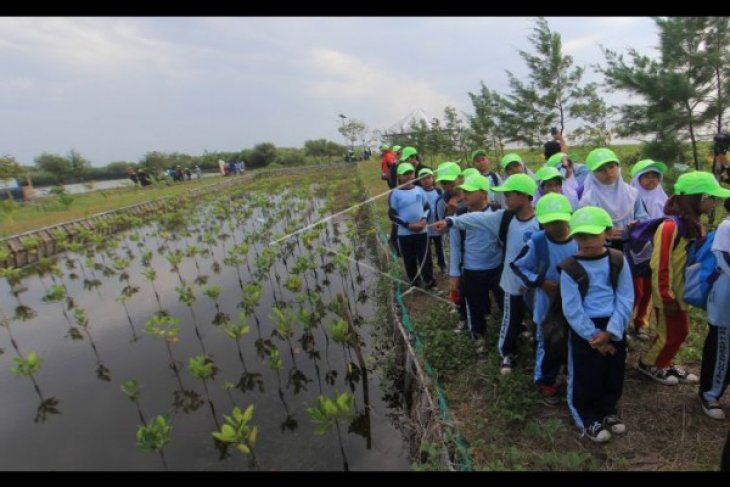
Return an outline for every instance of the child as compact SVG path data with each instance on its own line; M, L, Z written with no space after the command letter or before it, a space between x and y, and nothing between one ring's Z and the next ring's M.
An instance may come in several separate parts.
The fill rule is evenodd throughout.
M479 149L472 152L471 159L473 167L477 169L481 175L488 178L491 187L495 187L501 185L503 182L502 178L495 172L490 170L490 161L485 150ZM490 206L495 210L499 209L504 207L503 195L498 192L494 192L490 190L488 197Z
M661 185L662 178L667 169L665 164L648 159L637 162L632 168L631 173L632 177L631 186L637 189L639 193L639 198L650 218L660 218L664 216L664 206L668 197ZM651 276L633 276L635 299L635 304L633 313L634 331L635 335L639 340L646 341L650 338L646 331L649 323L649 317L651 309Z
M482 229L460 230L452 226L450 230L450 262L449 273L451 291L458 290L468 309L467 318L468 327L474 339L482 338L485 334L486 324L486 317L490 312L489 292L492 291L501 310L503 297L499 282L502 271L502 253L495 233ZM493 211L489 204L488 195L490 187L487 177L477 174L469 177L461 187L467 206L466 210L458 213L477 212L491 213Z
M574 237L578 245L578 253L561 264L561 269L566 269L566 265L570 259L575 259L588 277L587 290L584 295L580 292L579 284L564 270L560 276L560 287L563 313L570 327L568 353L568 401L570 411L577 426L593 441L602 443L610 440L612 434L623 434L627 427L617 415L617 404L623 389L626 349L624 337L633 304L633 290L629 266L622 255L611 249L605 248L606 237L612 224L612 219L606 211L598 207L588 206L576 211L570 219L570 235ZM618 270L612 261L617 259L622 265L615 282L613 278Z
M535 300L533 308L533 321L536 325L537 349L534 376L535 383L540 389L545 404L551 406L557 405L559 401L555 384L562 362L549 354L546 345L542 325L552 304L558 295L559 274L557 264L578 252L578 246L569 234L570 230L568 223L570 219L572 210L571 204L564 195L552 193L544 196L536 205L536 216L539 223L544 226L544 231L534 233L531 238L511 265L513 271L528 288L536 289ZM545 249L538 249L542 244Z
M650 218L659 218L664 216L664 206L668 198L661 184L663 177L668 167L663 163L654 161L650 159L646 159L638 162L632 167L631 174L632 177L631 186L637 189L639 194L639 198L643 204L646 211Z
M690 244L703 235L703 230L700 220L701 214L710 212L717 203L713 196L724 197L730 196L730 191L720 187L711 173L700 171L681 174L674 187L675 193L665 204L665 215L677 215L680 224L669 218L659 225L654 236L653 249L650 264L652 275L652 297L656 318L657 335L644 355L639 359L637 367L640 372L665 385L676 385L680 383L698 383L697 376L671 363L689 332L688 306L683 299L684 287L684 272L687 260L687 250Z
M442 163L437 167L436 176L436 182L440 183L442 187L442 197L436 209L436 220L442 220L447 216L453 215L459 207L465 207L456 188L456 181L461 171L461 169L457 163L448 161Z
M397 171L399 185L405 185L401 188L394 189L389 196L389 218L397 225L398 243L400 252L403 257L407 275L411 286L417 285L419 274L423 277L426 289L436 286L432 274L432 263L430 253L428 249L428 239L426 229L426 223L430 209L423 189L413 184L415 170L412 164L404 161L398 165Z
M506 176L507 177L516 174L522 173L534 177L534 174L530 170L526 168L525 164L517 153L509 153L501 158L500 165Z
M515 174L508 178L502 186L493 188L493 191L504 192L505 202L509 210L499 210L493 213L474 212L454 217L447 217L444 222L436 222L433 226L439 230L453 226L459 229L483 229L489 231L499 240L504 256L504 262L509 263L513 261L532 234L539 229L531 202L537 186L535 182L530 176L523 174ZM503 317L498 346L502 359L500 374L510 374L514 363L514 355L516 351L516 340L522 326L526 304L522 294L522 283L514 274L509 265L504 265L499 284L504 293ZM506 235L502 236L500 230L506 230Z
M535 196L535 206L542 196L546 194L553 193L561 194L567 197L571 205L572 209L577 209L578 205L578 199L574 191L570 185L564 184L565 178L556 168L548 166L544 166L535 173L535 178L538 183L538 189Z
M434 187L433 170L426 168L422 168L418 173L424 191L430 208L435 209L442 194L441 190ZM442 237L437 231L430 227L427 230L429 251L429 255L432 242L436 253L438 266L441 273L445 273L446 269L445 257L443 247ZM436 211L431 211L426 222L430 224L435 221Z
M699 396L703 411L713 419L725 420L725 413L720 406L719 400L725 391L730 380L730 374L728 370L730 363L730 317L728 313L728 303L730 303L730 215L718 226L712 247L717 263L719 275L710 291L707 304L709 331L705 341L703 352L700 379ZM730 198L726 198L724 203L725 209L730 214Z
M590 152L585 162L592 172L586 179L583 191L579 201L579 206L598 206L607 211L612 218L613 226L606 236L611 247L619 250L623 250L623 242L628 240L629 225L649 218L638 196L638 190L626 184L622 178L618 158L614 152L607 148L597 148Z

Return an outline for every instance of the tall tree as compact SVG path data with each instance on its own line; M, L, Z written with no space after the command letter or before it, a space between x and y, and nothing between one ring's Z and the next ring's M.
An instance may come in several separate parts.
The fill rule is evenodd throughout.
M83 180L83 176L91 166L91 162L86 159L77 151L75 149L71 149L67 156L71 169L71 173L74 180L79 181Z
M346 139L350 141L351 148L354 150L354 146L356 141L361 139L367 131L367 127L365 123L361 121L354 119L350 119L347 123L343 123L338 129L338 130Z
M710 17L708 21L708 30L705 38L706 54L706 62L711 67L713 74L713 79L712 83L713 93L709 96L714 116L714 126L716 133L722 132L725 113L730 105L730 19L726 17Z
M69 181L73 174L73 170L70 161L62 156L45 152L35 158L35 163L38 168L53 175L58 183L63 183Z
M504 152L504 145L509 138L509 134L505 120L507 113L506 100L495 91L490 89L481 80L479 93L468 93L474 108L474 116L469 118L472 137L470 141L475 148L485 145L500 157Z
M15 160L14 156L8 155L7 154L0 156L0 180L6 179L19 176L22 174L26 173L25 169Z
M526 83L519 79L511 72L507 71L511 92L507 97L507 105L509 112L504 119L512 134L511 140L523 142L532 147L539 146L549 126L558 126L562 132L570 119L582 119L585 124L593 124L598 116L593 116L591 111L602 107L594 85L582 86L581 81L584 71L583 67L573 67L573 60L571 56L563 54L561 35L551 31L545 18L538 18L534 29L528 38L535 52L519 51L520 55L526 63L530 71Z

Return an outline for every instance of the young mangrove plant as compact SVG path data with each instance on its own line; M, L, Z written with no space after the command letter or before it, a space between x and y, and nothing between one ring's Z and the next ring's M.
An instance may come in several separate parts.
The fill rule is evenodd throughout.
M34 422L45 422L49 414L61 414L57 407L60 402L54 397L44 398L39 386L35 378L42 368L43 360L35 351L31 351L25 358L18 351L18 356L13 358L14 366L10 368L12 373L17 376L28 377L31 381L38 396L41 402L37 408Z
M257 426L249 424L253 417L254 409L254 405L250 404L243 412L235 405L230 416L224 415L225 422L219 429L219 431L213 432L212 435L215 439L228 445L234 446L241 454L251 455L252 462L252 466L255 466L255 456L253 450L257 439L258 431Z
M173 427L169 415L165 414L156 416L149 424L139 425L136 435L137 447L144 451L156 452L160 455L165 471L167 468L167 464L165 459L163 450L170 440Z
M339 394L335 391L335 399L333 400L325 396L319 396L318 403L313 407L305 409L315 424L315 434L322 435L325 433L334 425L336 428L340 449L343 461L344 470L349 472L348 462L345 453L342 441L342 434L340 424L341 421L349 424L355 416L354 409L354 397L346 392Z
M218 299L222 291L222 286L209 286L204 289L204 294L208 297L213 300L216 308L216 313L211 323L216 326L231 322L231 318L228 314L221 312L219 304Z
M74 319L77 326L87 337L92 348L92 350L96 359L96 374L98 379L107 382L111 381L110 371L102 362L95 343L90 332L89 321L85 311L83 308L76 307L73 311Z

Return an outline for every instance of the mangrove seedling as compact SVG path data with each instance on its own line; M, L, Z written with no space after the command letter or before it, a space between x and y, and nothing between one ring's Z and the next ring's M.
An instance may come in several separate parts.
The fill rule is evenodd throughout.
M224 415L225 423L221 427L219 431L211 433L213 437L222 442L233 445L243 454L249 454L253 455L253 449L255 445L258 431L257 426L251 426L249 423L253 417L254 409L254 405L250 404L243 413L237 406L233 408L231 416Z

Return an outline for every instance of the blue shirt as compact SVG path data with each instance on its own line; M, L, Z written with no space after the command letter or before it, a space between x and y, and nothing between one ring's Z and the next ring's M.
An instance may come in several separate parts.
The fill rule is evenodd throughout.
M428 217L427 222L429 224L436 222L436 213L437 203L441 197L438 190L435 188L428 190L422 187L423 191L426 196L427 201L431 210ZM434 228L428 227L427 230L429 237L438 236L441 234L436 230Z
M465 231L464 254L462 258L461 245L461 231L453 226L449 231L450 258L449 277L461 277L460 264L463 258L463 268L469 270L485 270L497 268L502 264L502 253L497 234L485 229L472 229ZM488 206L480 213L493 213L492 209Z
M719 327L730 327L730 313L728 313L728 303L730 303L730 253L718 250L714 250L717 266L720 270L720 275L713 285L708 296L707 309L708 321L711 325ZM723 220L718 229L718 234L724 225L730 225L730 217Z
M410 189L394 189L389 196L389 216L392 221L397 224L397 232L398 236L406 236L427 233L425 228L419 232L414 232L409 229L407 224L417 223L423 218L427 218L429 208L426 195L421 187L415 186Z
M519 252L533 233L539 229L539 224L534 216L522 223L516 216L512 219L508 228L504 263L511 263L517 256ZM505 209L490 213L474 212L454 217L446 218L453 222L453 226L459 229L482 229L491 233L498 242L500 225ZM500 287L506 292L513 295L518 295L522 293L522 283L509 266L505 264L500 281Z
M591 318L610 317L606 329L614 342L622 339L627 328L632 312L634 301L634 290L629 266L625 258L622 270L619 275L616 292L612 288L610 280L610 265L608 251L601 256L597 257L576 257L587 273L589 280L588 290L585 299L581 298L577 283L565 272L561 272L560 281L563 313L574 332L587 341L595 337L599 330L595 325Z
M537 325L541 325L547 315L550 299L547 293L539 287L545 280L560 282L560 275L557 266L562 261L578 252L578 244L571 238L563 242L554 241L545 233L548 251L548 263L538 263L538 255L533 238L529 240L511 266L514 273L521 279L525 286L536 288L535 300L533 314L533 320ZM547 268L539 275L540 267L547 264Z

